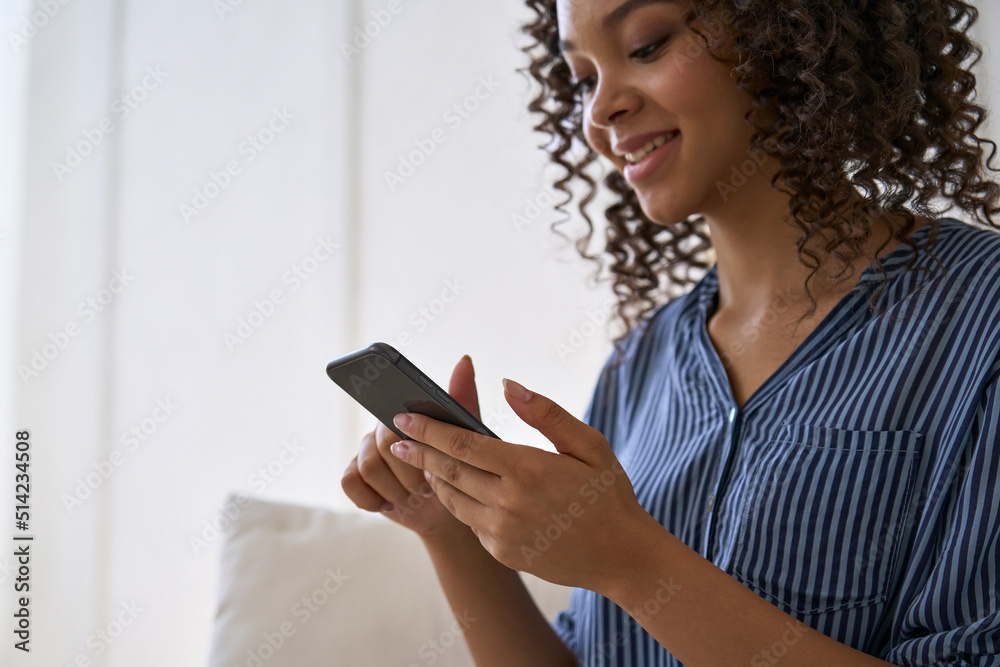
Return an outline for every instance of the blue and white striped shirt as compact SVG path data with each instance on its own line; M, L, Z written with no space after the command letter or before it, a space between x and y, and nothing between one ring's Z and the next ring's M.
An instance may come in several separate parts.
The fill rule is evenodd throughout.
M947 275L922 247L932 224L917 229L918 263L931 273L904 270L913 250L905 242L881 259L889 279L881 299L890 312L875 318L866 301L882 277L873 262L857 283L773 375L738 410L720 357L707 334L706 323L717 304L717 273L714 265L690 292L663 305L628 335L624 364L604 367L584 419L606 436L633 484L639 503L671 533L773 605L836 640L899 666L1000 666L1000 233L943 217L932 251L948 270ZM619 607L593 592L575 588L569 606L552 625L584 667L681 665ZM762 637L762 651L773 643Z

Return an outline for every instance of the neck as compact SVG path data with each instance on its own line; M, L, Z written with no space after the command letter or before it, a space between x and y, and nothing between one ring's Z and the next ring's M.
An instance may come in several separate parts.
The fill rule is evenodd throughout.
M767 181L766 187L744 188L729 199L723 211L704 213L716 256L719 287L718 311L739 319L750 318L770 307L777 297L793 305L796 312L807 312L811 302L805 291L805 282L812 270L799 260L796 244L803 232L787 219L789 196L773 189ZM891 238L892 230L902 222L885 215L872 217L870 236L861 243L862 254L851 262L852 271L823 248L834 236L813 238L802 250L802 257L820 266L808 285L817 304L837 301L855 286L861 273L875 258L876 250L887 240L892 240L879 254L879 258L895 249L899 242ZM847 206L857 206L862 201L857 193ZM918 217L917 227L929 221Z

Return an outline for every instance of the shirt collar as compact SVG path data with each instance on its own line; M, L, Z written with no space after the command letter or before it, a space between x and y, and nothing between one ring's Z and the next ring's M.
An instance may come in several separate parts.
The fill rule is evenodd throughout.
M717 297L718 287L717 262L704 275L694 288L699 314L703 316L713 308ZM908 262L914 252L908 243L903 242L880 259L887 281L891 281L906 268ZM868 283L875 283L882 280L882 274L874 260L862 272L855 289L868 288ZM915 231L910 238L917 243L917 253L921 255L925 253L923 242L928 235L932 224L926 224ZM941 231L952 223L967 224L950 218L942 218L937 221Z

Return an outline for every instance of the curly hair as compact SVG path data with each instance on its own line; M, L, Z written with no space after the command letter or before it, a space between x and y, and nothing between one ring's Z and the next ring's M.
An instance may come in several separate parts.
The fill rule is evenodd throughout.
M804 248L813 238L826 239L825 252L848 265L862 255L874 214L887 214L904 221L891 235L915 250L905 270L915 268L917 243L909 237L918 214L932 219L927 245L934 243L940 214L957 207L993 227L1000 187L986 176L997 145L976 135L988 112L976 102L976 79L970 70L982 58L982 47L965 34L978 18L978 9L961 0L850 0L836 3L813 0L695 0L684 20L714 59L732 65L736 82L753 100L744 119L754 127L749 154L775 157L780 165L770 185L790 195L789 218L803 232L797 243L798 260L811 271L804 285L812 306L799 322L813 314L817 305L808 284L820 266L817 256ZM596 181L587 171L600 156L587 144L583 129L583 109L560 48L555 0L525 0L535 16L520 29L533 40L521 49L531 60L526 70L542 87L527 108L543 118L533 129L547 134L549 159L568 172L552 185L567 197L554 207L567 217L552 223L552 230L569 239L558 227L570 219L564 207L574 199L570 186L579 178L589 190L577 204L588 230L575 240L579 255L598 264L593 280L609 269L617 302L615 316L625 330L614 340L617 351L630 329L665 300L687 291L714 263L712 245L703 215L664 226L647 219L632 188L616 170L602 180L614 197L607 209L604 254L589 254L595 227L585 209L597 194ZM888 276L877 256L874 260L883 279L868 304L875 311ZM932 206L940 196L952 203L941 211ZM988 160L984 158L984 143L992 146ZM857 206L843 206L863 193Z

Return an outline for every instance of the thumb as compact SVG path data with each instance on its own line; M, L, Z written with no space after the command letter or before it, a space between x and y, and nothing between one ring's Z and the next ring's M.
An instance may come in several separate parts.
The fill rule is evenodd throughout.
M477 419L481 418L480 413L477 389L475 383L473 365L470 356L466 355L459 360L454 369L450 380L448 392L457 402L474 415Z
M601 432L575 417L549 398L528 390L518 383L505 378L503 384L507 402L520 419L537 430L553 444L559 453L570 455L588 464L598 465L607 460L609 454L613 454L607 441Z

